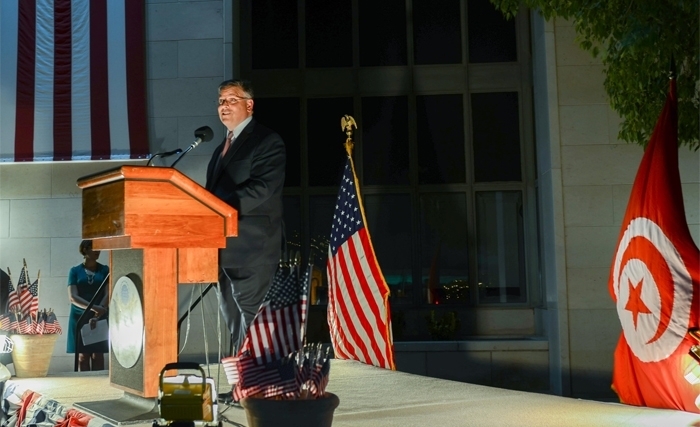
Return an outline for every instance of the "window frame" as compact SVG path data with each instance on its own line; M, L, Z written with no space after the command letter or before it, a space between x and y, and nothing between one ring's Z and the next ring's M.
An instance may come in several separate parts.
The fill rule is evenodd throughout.
M475 200L477 191L521 191L523 200L525 261L527 298L524 303L480 303L476 286L471 287L470 303L461 308L535 308L543 306L539 277L540 265L538 249L536 196L537 190L534 130L533 83L531 49L530 16L524 7L515 18L517 62L468 64L467 0L460 0L462 64L414 65L413 23L411 19L412 0L406 0L407 66L359 67L358 0L352 0L352 22L352 66L339 68L305 68L305 1L298 0L299 69L255 70L251 68L251 24L243 17L250 16L252 0L241 0L234 22L238 25L233 37L240 60L236 63L235 74L254 82L256 98L296 96L300 99L301 186L285 188L285 196L298 196L301 207L303 246L308 246L309 198L316 196L337 194L338 186L309 187L307 102L308 98L337 97L352 97L355 118L362 118L362 98L372 96L406 96L408 100L409 171L411 183L406 186L362 185L362 194L409 194L411 200L412 250L414 287L412 307L429 307L422 295L420 249L419 201L421 194L435 192L459 192L467 195L467 228L469 243L469 282L477 283L476 220ZM416 96L450 94L460 93L463 98L466 176L464 184L419 185L416 137ZM473 172L471 93L516 92L518 96L522 181L475 183ZM362 134L359 130L354 135L355 147L353 155L358 179L363 183L363 153Z

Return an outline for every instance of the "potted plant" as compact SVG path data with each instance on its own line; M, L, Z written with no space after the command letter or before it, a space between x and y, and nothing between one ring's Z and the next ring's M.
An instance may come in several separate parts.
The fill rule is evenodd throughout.
M37 279L30 283L26 262L25 261L15 290L13 286L9 267L7 270L9 275L8 312L0 316L0 331L8 335L12 342L12 359L17 377L45 377L48 372L51 357L56 340L62 330L53 310L39 310L38 306L39 292L40 270L37 274Z

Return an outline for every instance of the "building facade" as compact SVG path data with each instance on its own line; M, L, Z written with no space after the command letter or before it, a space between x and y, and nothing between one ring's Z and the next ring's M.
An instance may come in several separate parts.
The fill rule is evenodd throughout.
M620 120L605 99L603 65L577 47L572 23L558 20L546 22L535 12L524 10L513 21L504 21L486 0L456 1L437 6L424 0L375 2L360 0L330 2L234 1L148 1L146 5L148 120L151 153L188 147L195 129L206 124L216 131L214 141L200 145L178 163L178 169L202 185L209 156L225 134L216 114L216 88L222 80L233 77L251 78L255 86L255 117L284 136L288 153L285 210L287 240L305 256L313 253L318 283L313 295L309 328L311 340L325 341L324 288L325 252L343 155L340 116L351 113L357 121L355 157L369 228L380 264L390 287L398 370L489 385L597 399L614 398L610 388L613 351L621 331L615 308L607 290L607 280L622 219L643 148L616 139ZM0 267L19 271L23 257L32 272L41 270L40 307L53 308L66 326L69 306L66 285L68 269L81 261L77 248L81 238L81 194L74 182L80 177L121 164L114 162L58 162L27 164L0 164ZM696 242L700 242L700 155L682 147L679 156L687 220ZM215 349L217 303L212 292L191 316L192 328L202 328L199 310L204 310L210 341ZM73 357L65 354L65 339L54 348L51 372L72 370ZM203 353L203 341L182 329L183 358ZM460 327L441 336L427 318L446 319L453 315ZM181 313L201 289L192 286L180 288Z

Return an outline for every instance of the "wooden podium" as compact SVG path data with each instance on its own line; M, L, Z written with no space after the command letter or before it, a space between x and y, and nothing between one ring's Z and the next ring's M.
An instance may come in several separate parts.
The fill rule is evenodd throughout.
M123 367L114 356L115 337L111 337L110 356L110 384L129 393L146 398L158 397L159 373L167 363L176 362L178 357L177 326L177 284L182 283L208 283L218 281L218 249L226 246L226 237L237 235L237 214L236 210L175 169L164 167L122 166L117 168L79 178L77 184L82 190L82 235L84 239L92 239L94 250L109 250L111 270L110 283L110 298L112 302L115 283L125 277L136 284L142 305L143 331L133 330L134 334L144 334L137 362L132 366Z

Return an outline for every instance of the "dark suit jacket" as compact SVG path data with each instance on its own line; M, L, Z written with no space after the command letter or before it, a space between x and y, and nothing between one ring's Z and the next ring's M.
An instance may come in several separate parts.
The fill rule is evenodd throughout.
M226 249L220 250L219 262L222 267L235 268L278 263L281 255L282 235L282 216L283 212L282 197L284 183L286 158L284 142L278 134L258 123L253 119L243 130L226 154L224 158L219 159L224 145L224 141L215 149L207 169L206 189L233 207L238 210L238 237L228 237Z

